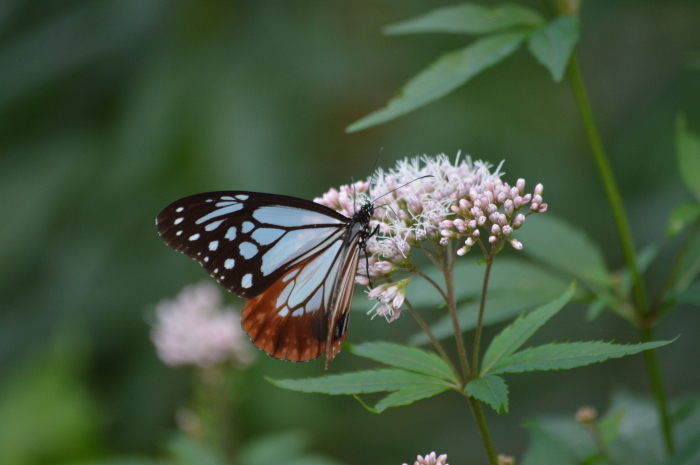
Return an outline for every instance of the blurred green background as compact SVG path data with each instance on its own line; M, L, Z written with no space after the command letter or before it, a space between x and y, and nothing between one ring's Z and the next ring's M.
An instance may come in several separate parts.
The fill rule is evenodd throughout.
M161 207L184 195L213 190L251 190L312 198L336 186L369 176L380 147L382 167L406 156L462 152L495 163L505 159L505 181L543 182L549 211L586 230L604 249L614 270L622 265L614 229L568 83L557 84L523 50L448 97L390 123L349 136L344 127L385 104L406 81L444 52L464 46L469 38L445 35L382 36L381 28L451 2L391 1L315 1L1 0L0 5L0 464L45 464L118 456L157 456L176 428L174 414L191 397L190 371L167 368L157 358L149 337L149 319L156 301L174 297L183 286L208 278L197 264L162 244L153 222ZM696 1L620 1L584 2L580 51L584 77L630 214L639 247L662 239L670 209L691 196L683 189L675 162L673 135L675 114L685 112L691 129L700 133L700 3ZM452 393L378 415L367 413L353 398L310 395L280 390L262 379L321 375L323 361L293 365L261 355L236 384L238 442L288 429L306 432L313 450L349 464L400 464L432 450L448 453L451 464L485 464L480 439L464 401ZM486 412L499 452L521 456L527 441L521 422L538 414L572 414L585 403L604 411L613 392L649 393L641 355L565 372L510 375L511 413L505 417ZM659 353L670 398L698 393L698 309L680 308L666 318L656 332L659 339L682 338ZM637 342L637 331L608 313L589 325L581 305L561 313L532 342L596 339ZM383 339L401 341L418 329L409 316L390 324L355 313L347 342ZM656 289L678 242L663 247L658 268L647 277ZM331 365L331 373L354 369L358 362L344 352ZM240 307L242 301L231 295L226 298Z

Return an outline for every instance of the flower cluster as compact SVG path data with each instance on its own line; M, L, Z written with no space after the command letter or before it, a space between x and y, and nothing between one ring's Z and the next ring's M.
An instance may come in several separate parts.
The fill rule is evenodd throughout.
M542 198L543 187L539 183L532 194L525 193L525 181L519 178L513 187L501 180L501 166L495 167L483 161L473 162L469 156L461 159L459 153L453 164L446 155L399 160L395 168L385 171L380 169L368 180L332 189L315 201L350 217L367 202L373 202L375 207L370 227L379 227L377 236L369 240L367 246L368 258L359 262L357 283L369 285L369 278L387 279L400 274L414 273L416 269L412 259L412 249L425 250L433 256L444 257L453 249L456 240L456 255L464 255L477 243L485 254L488 245L497 253L507 241L517 250L523 249L522 243L510 236L524 224L527 215L546 211L547 207ZM399 290L391 285L384 287L378 287L370 293L370 298L379 298L382 306L374 313L386 316L391 322L399 308L392 304L396 301L403 303L405 285ZM528 212L521 213L528 206Z
M159 358L165 363L172 366L187 365L195 365L203 368L229 360L242 365L247 365L253 361L255 354L240 327L238 313L231 308L223 308L219 290L214 284L206 283L185 287L175 300L163 300L156 305L156 320L152 328L151 337L155 345Z
M446 463L447 455L443 454L437 457L434 451L424 457L418 455L417 459L414 463L414 465L450 465ZM409 465L404 463L403 465Z

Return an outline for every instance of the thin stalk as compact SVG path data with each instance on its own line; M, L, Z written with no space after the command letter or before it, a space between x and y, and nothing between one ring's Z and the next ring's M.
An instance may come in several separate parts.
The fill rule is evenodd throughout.
M490 465L498 465L498 460L495 448L491 439L490 433L488 429L482 407L480 402L466 393L464 393L468 400L473 414L475 418L489 461Z
M441 295L443 299L447 302L448 298L447 296L441 287L431 278L426 274L417 269L413 271L418 272L418 275L425 279L427 281L436 288Z
M461 367L464 377L465 382L467 382L472 378L469 366L468 358L462 334L456 312L456 305L454 289L454 277L452 267L450 252L448 249L448 266L443 270L444 278L445 276L448 309L453 327L454 334L459 356Z
M578 59L576 53L573 53L568 65L568 73L570 77L573 90L596 164L609 202L613 213L620 244L626 264L633 278L633 299L636 313L641 317L649 316L649 310L644 283L637 264L634 243L622 200L606 153L595 123L592 111L587 97ZM673 439L661 375L654 350L644 352L646 368L661 420L667 452L671 454L674 449ZM652 330L648 327L640 329L641 338L646 342L653 341Z
M666 451L670 457L674 452L675 448L672 430L672 425L669 414L657 356L656 349L651 349L643 352L646 364L650 384L653 396L659 413ZM642 342L650 342L654 341L653 332L651 328L647 328L640 331Z
M460 389L464 389L465 382L458 370L436 337L435 337L430 328L420 315L416 308L406 299L404 302L419 325L427 334L438 353L449 366L456 378L460 383Z
M586 131L594 159L599 172L608 201L612 210L620 244L626 264L632 275L633 281L633 293L635 305L638 314L642 315L648 313L648 304L643 280L638 268L634 243L621 196L601 138L597 128L586 92L577 56L574 51L568 65L568 72L583 124Z
M481 335L483 327L483 318L485 307L489 280L494 258L496 248L494 245L486 261L486 268L483 279L479 310L478 318L475 333L472 360L472 366L475 374L478 374L479 370L479 356Z

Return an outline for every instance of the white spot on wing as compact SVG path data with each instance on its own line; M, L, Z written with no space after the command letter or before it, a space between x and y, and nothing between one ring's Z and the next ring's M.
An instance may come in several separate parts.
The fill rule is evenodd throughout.
M283 206L266 206L261 207L254 211L253 217L263 223L275 225L292 227L297 226L304 226L312 224L338 224L343 221L325 214L298 208Z
M205 256L203 260L204 262L208 262L209 261L209 257L207 256Z
M223 221L224 220L219 220L208 224L208 225L205 226L205 230L207 231L211 231L217 228Z
M247 273L247 274L243 276L241 282L241 286L245 288L249 288L252 287L252 275L251 273Z
M209 249L212 251L216 251L218 247L219 242L220 241L216 240L209 243Z
M307 303L306 308L306 313L310 313L319 310L321 306L323 289L321 287L314 295L312 299Z
M178 236L180 236L181 235L183 231L181 231L183 230L179 231L175 234Z
M236 238L237 228L235 227L230 227L227 232L225 236L225 238L231 241L232 241Z
M286 232L280 229L264 228L257 228L251 236L253 239L261 245L268 245L272 243L280 237Z
M278 312L278 315L282 317L284 317L288 315L289 311L288 307L285 306L283 309Z
M235 212L243 208L243 204L232 204L234 205L227 206L216 210L198 219L195 223L200 224L208 221L213 218Z
M296 282L292 281L285 288L279 296L276 302L276 307L278 307L282 306L286 302L289 295L293 289Z
M236 198L242 201L245 200L246 200L250 197L247 195L239 194L241 195L236 195Z
M229 196L223 196L219 199L224 200L236 200L233 197Z
M224 268L228 269L232 269L234 267L235 261L234 259L228 258L230 259L226 259L224 263Z
M239 250L241 255L246 259L250 259L256 255L258 251L258 247L254 244L249 242L242 242L239 246Z
M180 207L176 209L176 212L180 213L181 212L184 210L184 207Z
M287 281L295 276L299 271L299 269L298 268L284 276L282 279L283 282L287 282Z
M200 235L198 232L197 234L195 234L189 237L189 240L192 241L199 239Z
M243 233L247 233L253 229L254 228L254 224L251 222L250 222L247 221L242 224L242 228L241 229Z
M174 222L175 225L177 225L181 223L184 219L184 217L179 217L181 218L177 218Z
M304 311L304 309L303 307L296 310L292 313L293 318L294 317L303 315Z

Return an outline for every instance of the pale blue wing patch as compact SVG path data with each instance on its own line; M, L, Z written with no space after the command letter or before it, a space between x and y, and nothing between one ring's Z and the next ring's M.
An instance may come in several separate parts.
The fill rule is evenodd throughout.
M262 223L287 227L300 227L317 224L342 224L341 220L321 213L298 208L283 206L265 206L259 208L253 213L253 217L257 220Z

